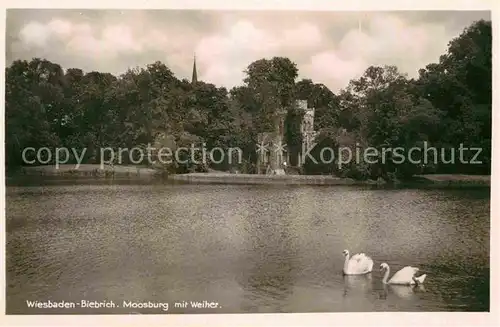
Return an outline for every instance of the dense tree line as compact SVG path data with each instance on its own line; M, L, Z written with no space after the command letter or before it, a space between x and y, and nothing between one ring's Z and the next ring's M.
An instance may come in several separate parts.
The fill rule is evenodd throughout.
M288 58L278 57L257 60L248 66L243 84L230 90L208 83L179 80L165 64L156 62L144 68L131 69L119 77L99 72L85 72L75 68L64 70L58 64L39 58L28 61L16 60L6 70L6 163L9 170L23 165L21 154L26 147L60 147L86 149L84 163L100 163L100 148L130 148L151 145L157 147L167 146L171 148L193 144L205 145L206 149L237 147L243 150L243 161L235 167L226 160L218 165L191 162L160 167L174 172L205 171L208 167L226 170L234 167L245 172L255 172L257 134L272 129L277 107L286 110L285 139L292 158L296 158L301 148L300 124L303 114L295 106L295 99L306 99L311 107L316 108L315 128L319 133L312 155L325 145L335 148L348 147L404 148L430 146L447 149L458 149L461 143L468 147L479 147L484 149L476 160L483 164L464 164L458 161L453 164L423 165L406 162L397 164L390 160L376 163L352 162L342 167L334 164L317 164L308 160L301 168L304 174L333 174L361 179L407 177L421 172L489 174L490 170L492 96L491 21L477 21L449 43L447 52L441 56L438 63L433 63L420 70L418 78L409 79L394 66L368 67L361 78L351 81L345 89L335 95L325 86L308 79L297 81L298 69ZM129 164L126 155L120 164ZM414 158L422 158L423 153L417 153Z

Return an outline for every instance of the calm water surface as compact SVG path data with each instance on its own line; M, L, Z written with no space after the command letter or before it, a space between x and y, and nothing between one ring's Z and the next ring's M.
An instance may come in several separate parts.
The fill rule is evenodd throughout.
M370 190L347 187L322 187L175 185L46 185L48 186L7 187L7 262L7 313L166 313L159 309L104 308L100 309L35 309L27 307L26 301L113 301L121 307L124 301L169 303L169 313L324 312L355 311L489 311L489 191L467 190ZM407 265L417 266L428 275L424 288L382 286L378 265L386 261L393 272ZM370 254L376 263L371 275L345 278L342 274L343 249ZM218 302L218 309L174 308L174 302L205 301Z

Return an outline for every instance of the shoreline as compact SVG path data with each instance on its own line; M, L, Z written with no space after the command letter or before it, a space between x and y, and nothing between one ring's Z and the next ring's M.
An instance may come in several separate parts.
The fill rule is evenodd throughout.
M278 185L331 186L364 186L398 188L402 187L431 188L490 188L491 175L436 174L428 175L416 175L411 180L403 181L395 184L382 181L367 180L363 181L327 175L269 175L247 174L237 174L222 172L176 174L167 175L160 171L148 167L130 166L106 166L101 170L100 165L84 164L77 169L72 165L62 165L57 169L53 166L43 166L23 167L14 173L6 175L7 186L10 181L35 180L41 181L48 180L52 181L63 180L79 181L83 180L128 181L140 181L148 183L196 184L229 185Z

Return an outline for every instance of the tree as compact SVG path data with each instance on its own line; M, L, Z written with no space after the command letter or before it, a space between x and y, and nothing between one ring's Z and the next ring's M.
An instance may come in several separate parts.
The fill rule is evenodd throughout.
M263 132L274 132L275 136L284 136L292 158L296 158L302 143L301 126L303 113L295 104L295 100L307 100L309 107L315 107L315 130L319 132L317 137L318 151L325 146L335 148L348 147L353 151L358 147L421 149L423 142L438 148L456 149L461 145L484 149L479 158L484 164L440 164L431 168L409 162L395 163L390 155L378 163L352 162L337 170L336 165L315 165L309 161L304 168L306 173L329 174L359 178L408 178L415 174L427 171L446 173L489 173L491 152L492 73L491 64L491 22L481 20L466 28L461 35L451 41L446 52L437 63L432 63L421 69L418 79L409 79L394 66L369 67L360 78L352 81L336 95L324 85L305 78L297 82L298 68L290 59L281 57L257 60L248 65L244 84L230 90L200 81L194 85L186 80L179 80L166 65L158 61L141 68L134 68L119 76L94 71L86 73L77 68L70 68L65 72L58 64L36 57L30 61L16 60L6 70L6 165L10 169L24 165L21 152L27 147L48 147L87 148L85 163L98 163L101 147L124 148L143 147L166 142L174 147L183 146L191 142L209 149L217 147L227 151L231 148L241 148L244 162L237 168L246 172L255 172L257 135ZM172 172L205 171L207 166L190 162L166 167ZM209 164L210 168L226 170L236 168L226 160L218 164ZM285 111L285 130L277 130L277 120ZM470 152L465 159L470 160L474 153ZM129 164L127 157L121 164ZM423 159L415 154L412 159Z
M373 67L368 68L360 79L351 81L347 89L342 93L340 105L344 111L355 112L351 116L355 121L350 120L348 115L344 115L342 121L348 124L347 128L359 138L359 143L365 152L368 147L377 149L380 155L376 163L367 165L363 163L364 167L369 169L369 175L373 178L383 177L388 178L391 172L397 176L406 178L419 171L420 166L407 160L395 165L394 159L391 155L396 148L401 148L406 151L415 147L421 147L423 142L428 140L427 132L432 130L439 120L439 114L432 104L414 91L414 82L408 79L393 66ZM411 159L415 162L422 157ZM385 149L390 151L382 154Z
M260 133L274 129L273 121L279 109L288 109L294 102L295 98L294 94L295 84L295 80L298 75L298 70L295 63L291 62L288 58L279 57L275 57L269 60L267 59L261 59L254 62L249 65L246 71L247 76L244 81L252 95L253 101L258 108L259 125L257 127Z
M439 172L490 173L491 143L492 81L491 49L492 45L491 22L480 20L465 29L462 34L450 42L446 53L441 56L438 63L428 65L420 71L420 76L417 82L421 95L429 100L442 114L439 131L431 138L443 148L458 148L461 142L468 147L478 147L483 149L480 159L484 164L480 165L462 164L458 162L453 165L442 165L438 168Z
M30 62L17 60L6 69L6 110L5 114L6 122L6 163L8 167L16 167L23 164L22 153L26 147L51 147L59 143L56 127L60 125L62 116L61 112L64 108L61 78L62 70L59 66L48 61L35 58Z

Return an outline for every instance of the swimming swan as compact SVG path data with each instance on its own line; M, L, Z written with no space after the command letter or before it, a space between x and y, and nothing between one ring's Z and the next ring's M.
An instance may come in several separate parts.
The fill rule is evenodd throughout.
M373 260L369 257L362 253L356 254L349 258L349 251L344 249L343 254L345 256L345 260L343 268L343 273L346 275L359 275L366 274L371 272L373 268Z
M388 282L388 277L390 273L390 269L388 263L383 263L379 266L381 271L386 270L382 281L384 284L405 285L418 285L424 283L426 277L426 273L418 277L415 276L419 269L415 267L407 266L403 268L394 274Z

